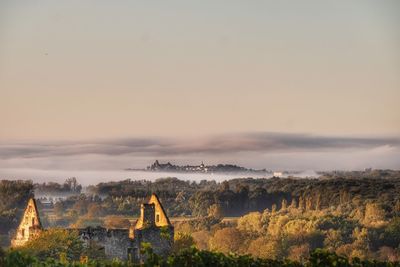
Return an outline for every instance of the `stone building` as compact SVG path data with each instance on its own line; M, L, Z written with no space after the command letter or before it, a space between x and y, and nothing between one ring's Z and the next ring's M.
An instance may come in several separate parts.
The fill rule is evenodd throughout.
M174 235L174 229L162 206L160 201L156 194L153 194L148 202L141 205L141 214L135 225L130 227L129 232L129 236L132 241L132 247L129 252L130 257L135 260L141 260L140 249L143 243L148 243L152 246L153 250L156 254L164 256L168 255L172 248Z
M15 236L11 241L12 247L22 246L31 239L39 234L43 229L40 220L39 214L36 203L35 199L31 198L28 202L27 206L25 210L20 224L16 231Z
M159 199L156 194L152 194L149 201L141 205L141 213L139 219L128 229L108 229L101 227L91 227L80 229L69 229L72 231L78 231L79 236L86 246L90 246L94 244L98 247L103 250L107 258L114 259L129 260L139 262L144 259L140 251L144 243L150 244L154 252L162 256L168 255L172 249L174 234L174 229ZM34 236L41 233L42 229L35 201L36 200L30 199L22 221L12 242L12 246L15 247L23 245Z

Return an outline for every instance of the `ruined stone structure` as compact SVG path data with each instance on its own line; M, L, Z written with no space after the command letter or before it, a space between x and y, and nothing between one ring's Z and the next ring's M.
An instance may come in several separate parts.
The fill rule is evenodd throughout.
M162 256L166 256L171 250L173 243L174 229L163 208L159 199L156 194L153 194L148 202L141 205L141 213L137 222L128 229L108 229L101 227L90 227L82 229L70 229L78 231L79 235L85 246L90 246L95 243L99 248L104 250L105 255L110 259L117 258L123 260L130 260L135 262L139 262L143 260L143 256L140 251L144 243L149 243L153 249L154 252ZM42 230L36 205L34 199L30 199L23 219L15 237L12 242L12 246L16 247L24 244L35 235L39 234Z
M174 229L162 206L160 201L156 194L153 194L148 202L141 205L141 214L135 225L130 227L129 234L130 239L133 240L133 245L130 254L133 259L137 260L141 260L140 250L142 243L150 243L155 253L159 255L167 255L170 251L172 247L174 234Z
M28 204L25 210L20 224L16 232L15 237L11 241L12 247L17 247L23 245L31 239L39 234L43 229L40 220L39 214L36 203L35 199L31 198L28 202Z
M107 258L112 259L118 258L116 259L126 260L130 258L133 260L135 259L127 253L131 251L133 241L129 237L129 229L107 229L103 227L87 227L89 228L77 229L70 229L73 230L78 230L79 235L85 246L89 247L95 244L98 247L103 250Z

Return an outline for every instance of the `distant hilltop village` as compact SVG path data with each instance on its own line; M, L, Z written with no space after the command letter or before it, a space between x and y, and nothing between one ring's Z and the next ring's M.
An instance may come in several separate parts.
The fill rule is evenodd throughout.
M151 171L178 172L202 173L269 173L271 172L264 169L262 170L257 170L245 168L240 166L229 164L205 165L203 162L199 165L186 165L184 166L174 165L169 162L165 163L166 164L160 163L157 159L154 163L146 168L147 171Z
M300 171L274 171L263 169L255 169L247 168L240 166L232 164L228 164L206 165L203 162L199 165L174 165L169 162L165 163L161 163L156 159L155 162L149 166L144 169L127 168L126 171L137 171L160 172L183 173L189 173L226 174L231 174L256 175L268 177L287 177L299 175L303 172Z

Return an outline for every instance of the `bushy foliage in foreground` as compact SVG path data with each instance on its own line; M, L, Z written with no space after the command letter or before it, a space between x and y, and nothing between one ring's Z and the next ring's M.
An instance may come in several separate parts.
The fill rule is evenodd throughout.
M61 260L50 258L42 260L19 251L11 251L5 254L0 260L1 266L10 267L30 266L33 267L119 267L150 267L154 266L165 267L205 267L209 266L222 267L244 267L248 266L255 267L315 267L319 266L334 267L395 267L400 266L400 262L390 262L362 261L356 258L351 261L334 253L330 253L323 250L317 250L311 253L307 261L303 263L287 260L277 260L253 258L248 255L242 255L226 254L202 250L198 250L192 246L192 248L183 250L164 259L153 253L151 247L142 252L146 254L147 260L143 263L139 265L128 262L99 260L93 260L82 259L79 261L69 261L63 257Z
M43 260L47 258L58 258L61 254L68 260L78 260L81 254L84 249L82 242L78 237L78 233L74 231L70 231L63 229L48 229L47 231L43 231L40 235L35 238L31 240L24 246L19 249L22 253L33 256L39 259Z

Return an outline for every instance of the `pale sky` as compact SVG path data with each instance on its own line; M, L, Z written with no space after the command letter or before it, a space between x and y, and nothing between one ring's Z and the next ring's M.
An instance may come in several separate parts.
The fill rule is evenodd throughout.
M333 1L218 1L212 0L190 1L25 1L0 1L0 143L9 146L21 142L39 143L150 137L187 138L205 137L246 133L267 133L306 134L321 136L360 138L368 137L397 138L400 134L400 1L365 0ZM388 166L395 167L399 160ZM0 162L0 168L8 164ZM381 145L394 146L389 142Z

